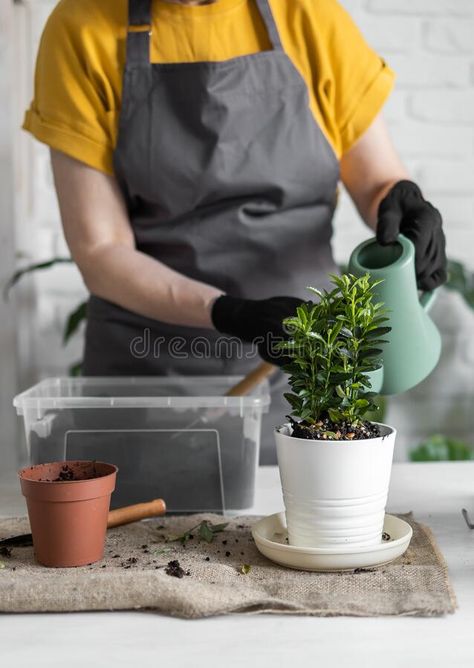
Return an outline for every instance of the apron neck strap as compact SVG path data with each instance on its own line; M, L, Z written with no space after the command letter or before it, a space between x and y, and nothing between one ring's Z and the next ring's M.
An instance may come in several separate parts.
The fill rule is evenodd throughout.
M283 48L278 29L268 0L256 0L257 5L268 33L270 40L275 51L282 51Z
M128 28L126 52L127 63L150 63L150 44L151 22L151 8L152 0L129 0L128 5Z
M128 5L127 63L150 63L150 39L152 15L151 16L152 4L152 0L129 0ZM278 29L268 0L255 0L267 30L270 40L275 51L282 51L283 49Z
M151 0L129 0L128 7L129 26L135 26L150 25L151 21Z

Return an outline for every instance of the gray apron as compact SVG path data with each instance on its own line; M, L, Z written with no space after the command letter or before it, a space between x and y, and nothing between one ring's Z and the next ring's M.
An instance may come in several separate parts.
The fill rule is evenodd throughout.
M159 64L150 63L151 0L130 0L126 58L118 136L114 157L114 171L126 202L137 249L191 278L216 286L232 296L261 299L282 294L307 298L306 285L328 286L328 273L336 271L330 245L339 171L337 158L310 111L307 85L284 51L268 0L254 0L265 24L273 49L221 62L198 62ZM249 371L261 361L248 344L241 351L214 331L170 325L147 319L92 295L89 302L83 374L87 375L240 374ZM289 408L282 396L286 381L281 371L272 378L272 408L264 419L261 462L275 462L272 428L282 422Z

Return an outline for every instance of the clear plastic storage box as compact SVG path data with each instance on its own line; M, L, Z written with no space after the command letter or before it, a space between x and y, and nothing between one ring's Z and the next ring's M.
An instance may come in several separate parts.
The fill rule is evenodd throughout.
M24 418L29 461L33 464L59 460L88 459L115 463L119 468L116 489L112 497L112 508L163 497L171 512L242 510L253 506L256 471L258 464L262 413L267 411L270 401L268 382L261 383L249 396L229 397L223 395L241 379L237 377L193 377L94 378L48 378L15 397L14 402L18 414Z

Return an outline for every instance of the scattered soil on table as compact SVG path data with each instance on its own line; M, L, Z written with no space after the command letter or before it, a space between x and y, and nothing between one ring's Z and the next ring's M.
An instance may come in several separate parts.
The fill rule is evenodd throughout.
M335 424L328 418L323 419L313 424L310 424L304 421L299 422L295 420L290 416L287 417L291 424L293 437L311 440L360 440L380 437L380 429L378 425L367 421L362 422L359 426L354 426L346 422Z
M185 571L181 566L178 560L169 561L165 569L165 573L170 576L181 578L185 576L185 575L189 576L191 571Z
M375 572L377 570L374 568L366 568L360 567L353 570L354 574L367 573Z

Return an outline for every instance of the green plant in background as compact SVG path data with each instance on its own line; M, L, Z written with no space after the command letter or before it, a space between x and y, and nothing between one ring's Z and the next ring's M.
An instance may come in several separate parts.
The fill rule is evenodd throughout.
M410 459L415 462L430 461L463 460L470 460L474 459L474 451L472 447L461 440L450 438L440 434L436 434L429 437L410 452Z
M47 261L30 265L15 272L4 287L4 298L7 299L11 290L18 282L24 276L34 272L49 269L59 264L74 264L71 258L58 257ZM78 330L80 326L87 318L87 300L77 306L68 316L63 331L63 345L66 345L71 338ZM69 374L72 376L77 376L81 374L82 363L80 360L69 367Z
M461 295L468 306L474 310L474 272L470 271L461 263L457 261L449 260L448 263L448 279L444 287Z
M387 321L383 304L375 302L373 289L379 282L371 282L368 275L357 278L349 274L331 276L334 287L330 292L309 288L320 300L316 302L308 301L298 307L296 315L284 321L290 335L290 340L279 345L291 361L283 367L289 375L289 383L293 392L284 394L292 409L292 414L307 425L314 426L328 419L333 423L335 431L326 430L326 436L338 438L337 427L344 424L357 427L363 424L365 415L376 408L374 401L375 393L371 392L368 374L380 367L382 350L378 346L386 341L382 337L391 329L383 324Z
M469 460L474 459L474 447L460 440L451 438L441 434L436 434L430 436L409 453L410 460L415 462L428 461L442 461ZM456 292L462 296L465 302L470 308L474 310L474 273L466 268L462 263L452 260L448 260L448 279L444 286L447 289Z

